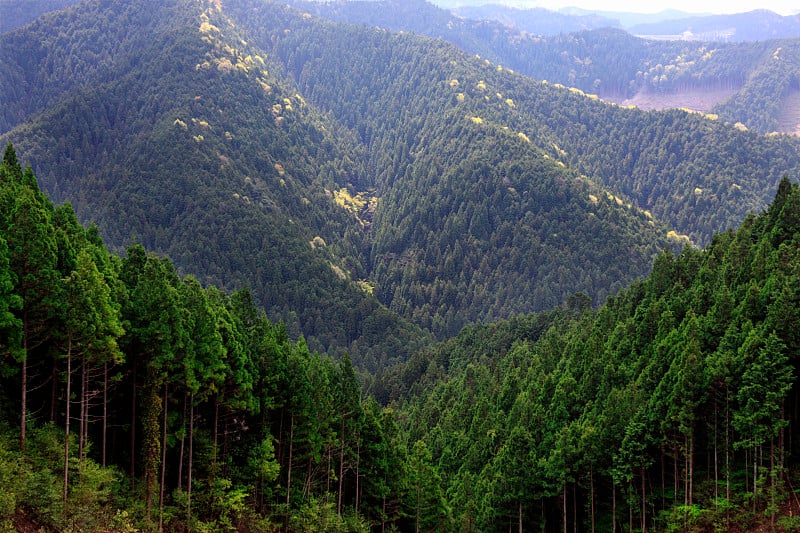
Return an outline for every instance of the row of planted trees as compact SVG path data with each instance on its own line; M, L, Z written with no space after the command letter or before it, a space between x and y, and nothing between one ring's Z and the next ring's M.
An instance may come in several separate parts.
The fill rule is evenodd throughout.
M3 504L0 513L6 520L21 512L36 524L61 530L139 527L143 530L198 530L246 525L252 529L324 530L405 527L436 519L444 507L425 444L407 447L396 425L394 412L363 399L355 372L346 354L337 361L310 352L302 339L292 343L281 325L272 325L244 290L228 295L189 276L180 277L168 260L147 253L139 244L129 247L125 258L114 257L105 248L95 227L82 228L69 205L54 206L40 190L30 168L22 169L10 144L0 167L0 317L2 444L0 451Z

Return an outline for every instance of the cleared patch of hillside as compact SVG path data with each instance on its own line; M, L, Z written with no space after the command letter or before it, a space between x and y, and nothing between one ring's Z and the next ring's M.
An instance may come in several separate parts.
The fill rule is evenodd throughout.
M671 93L655 93L645 88L631 98L615 102L621 105L631 105L646 110L658 110L678 108L683 108L703 112L708 112L716 105L728 99L736 93L738 89L734 88L715 88L711 89L693 88Z
M793 90L783 101L781 114L779 120L779 131L782 132L800 135L800 90Z

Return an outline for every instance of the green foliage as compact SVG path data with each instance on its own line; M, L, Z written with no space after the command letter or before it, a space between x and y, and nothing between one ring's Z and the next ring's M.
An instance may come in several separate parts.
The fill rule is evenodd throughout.
M795 273L798 240L796 231L781 234L782 212L793 220L795 209L784 209L800 196L800 187L783 181L774 204L760 216L750 218L738 231L717 236L703 253L688 248L676 257L668 252L658 257L652 276L607 301L598 311L566 310L549 315L549 329L535 328L508 349L510 322L487 328L468 327L456 338L407 362L395 375L427 365L429 370L418 379L423 383L407 401L403 426L412 438L430 441L431 462L437 464L454 517L462 524L485 531L502 531L521 522L543 521L550 527L587 527L618 520L678 531L724 530L730 527L753 528L759 521L774 520L787 491L780 480L795 446L788 441L797 392L796 361L787 358L786 340L795 338L786 328L772 329L778 315L794 317L795 302L782 282Z
M502 12L506 8L494 5L460 9L463 15L488 12L478 20L464 19L429 4L400 3L389 1L351 2L344 5L295 1L296 9L309 10L328 19L355 24L365 24L444 39L473 54L536 79L567 86L614 101L622 101L636 95L665 95L683 92L725 91L733 94L711 111L731 123L740 123L760 133L777 131L785 97L797 88L799 43L794 38L797 34L797 22L790 17L775 21L771 12L753 12L730 17L739 20L719 21L712 17L670 21L681 29L666 30L645 24L629 29L631 33L612 27L619 23L596 16L565 22L566 16L539 9ZM734 28L736 40L753 42L704 42L703 27L714 23L723 25L726 31ZM683 34L688 26L698 40L666 40L641 38L631 35ZM487 19L514 20L513 27ZM581 26L558 30L564 24Z

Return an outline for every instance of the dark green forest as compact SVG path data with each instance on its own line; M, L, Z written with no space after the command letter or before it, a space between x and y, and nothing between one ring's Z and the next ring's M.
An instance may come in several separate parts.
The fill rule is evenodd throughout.
M796 442L797 355L800 350L800 187L783 179L768 210L747 218L738 230L717 234L704 252L687 246L677 255L667 250L657 257L650 275L593 310L588 296L576 292L563 307L494 324L469 326L451 340L427 348L376 378L364 394L348 355L336 360L309 351L304 339L291 340L282 324L272 325L244 288L229 294L176 273L170 261L133 244L122 258L108 252L95 226L81 227L70 204L54 205L40 190L30 166L23 170L10 144L0 167L0 319L2 358L0 409L0 509L6 526L29 524L49 530L154 530L331 531L402 530L445 531L566 530L750 528L763 522L791 531L798 525L783 507L790 503Z
M638 56L643 45L687 67L647 71L666 90L749 72L744 89L730 102L766 125L748 131L727 118L676 110L649 113L604 102L574 83L534 80L492 55L475 56L464 42L326 20L272 1L90 0L0 35L0 362L0 531L623 531L800 530L796 472L800 330L800 140L790 135L765 135L772 111L760 94L798 83L791 67L779 75L762 60L797 65L795 41L662 49L611 29L536 41L570 51L590 77L604 48ZM504 42L489 23L476 35L466 22L453 28L473 43ZM404 15L438 28L422 2L406 4Z
M573 17L570 24L587 26L555 31L561 23L546 11L502 9L496 6L461 10L470 18L461 18L421 0L412 3L393 0L337 3L294 0L292 6L332 20L382 27L397 31L409 31L449 41L466 51L536 79L557 83L614 100L629 98L639 92L667 94L690 89L700 90L731 89L733 96L710 111L731 124L740 123L760 133L777 131L786 96L800 90L800 42L797 38L796 19L755 12L718 18L705 17L694 20L679 20L635 28L635 34L669 32L669 24L689 26L700 32L709 27L739 28L738 42L659 40L641 38L610 23L603 25ZM759 33L772 26L771 34ZM502 20L478 20L481 16Z
M610 105L556 84L538 82L466 53L441 40L325 21L269 1L223 5L180 2L88 2L3 35L0 56L3 142L13 142L55 202L69 201L82 224L95 223L110 249L121 256L132 241L171 258L178 272L230 291L246 285L272 322L283 321L293 339L302 334L312 350L352 355L355 367L373 371L407 358L430 339L452 336L469 322L494 320L562 305L573 292L586 292L597 305L649 271L653 259L665 246L706 245L713 233L738 225L748 212L762 210L782 175L796 176L800 165L796 137L765 137L682 111L651 113Z

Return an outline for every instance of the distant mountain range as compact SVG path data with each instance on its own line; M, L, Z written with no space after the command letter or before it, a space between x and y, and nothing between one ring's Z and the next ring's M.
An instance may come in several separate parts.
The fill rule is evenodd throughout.
M466 51L532 77L573 87L625 105L637 105L647 109L683 108L715 114L732 124L739 123L762 133L777 131L795 133L800 130L800 81L800 38L731 43L638 38L623 30L606 27L576 31L603 25L611 18L576 16L569 17L541 10L519 10L497 5L463 9L465 14L483 18L464 18L420 0L405 2L393 0L322 3L308 0L294 0L293 5L302 10L335 21L376 26L394 31L410 31L448 40ZM708 36L717 28L742 35L748 32L745 28L769 28L767 35L800 34L792 29L798 20L763 11L736 16L702 17L703 25L689 25ZM649 32L661 31L651 24ZM783 24L788 30L777 30Z

